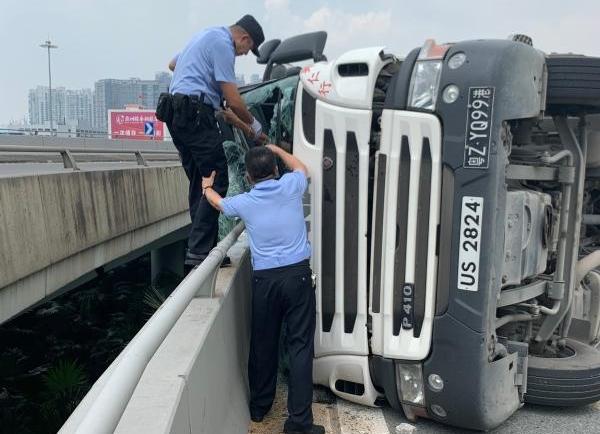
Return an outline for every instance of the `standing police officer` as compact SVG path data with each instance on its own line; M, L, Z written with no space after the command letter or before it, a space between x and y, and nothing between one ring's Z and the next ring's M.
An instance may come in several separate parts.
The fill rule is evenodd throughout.
M251 337L248 368L250 391L250 415L253 422L260 422L271 407L275 397L278 361L278 345L282 323L286 324L290 366L288 389L288 417L284 426L284 432L292 434L324 434L324 427L313 424L312 403L313 388L312 373L314 352L315 312L315 296L309 259L311 255L304 218L302 198L307 186L307 168L299 159L274 145L252 147L245 155L247 175L253 186L252 191L223 199L214 187L218 175L213 172L210 177L203 179L204 194L211 205L229 217L239 216L244 222L249 236L253 269L252 284L252 308ZM278 179L277 155L291 171Z
M192 223L189 236L185 264L192 267L202 262L216 243L218 230L218 212L209 205L202 195L202 177L208 177L214 169L218 174L213 188L225 197L229 185L227 164L222 144L221 133L215 117L215 111L221 109L223 98L229 107L245 124L246 130L255 140L263 137L261 124L251 115L238 91L234 71L235 57L252 51L258 57L258 47L264 40L263 30L253 16L246 15L230 27L211 27L196 34L182 51L170 62L169 67L174 73L168 94L161 95L157 109L157 117L166 122L175 146L179 151L184 169L189 180L189 206Z

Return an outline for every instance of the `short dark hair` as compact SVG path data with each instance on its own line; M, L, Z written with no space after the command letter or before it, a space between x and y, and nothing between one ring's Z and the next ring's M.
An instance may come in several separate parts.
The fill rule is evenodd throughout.
M263 146L257 146L249 149L245 156L245 160L246 170L250 177L254 181L259 181L265 178L275 175L277 164L275 154L270 149Z

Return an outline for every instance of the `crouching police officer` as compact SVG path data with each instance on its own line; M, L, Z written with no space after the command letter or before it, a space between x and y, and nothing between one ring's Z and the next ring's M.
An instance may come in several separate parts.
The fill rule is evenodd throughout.
M223 98L231 109L245 125L245 130L256 140L264 138L261 125L249 112L237 89L234 67L236 56L244 55L251 51L258 56L258 47L264 40L263 29L251 15L246 15L230 27L211 27L196 34L180 53L170 62L169 67L174 73L168 94L161 94L157 108L157 118L166 122L174 143L179 152L185 172L189 180L189 209L192 222L188 243L185 264L190 268L201 263L216 244L218 229L218 212L209 205L202 195L202 177L208 177L213 170L218 173L214 183L214 190L225 196L229 184L226 158L223 150L221 133L215 117L215 111L221 107Z

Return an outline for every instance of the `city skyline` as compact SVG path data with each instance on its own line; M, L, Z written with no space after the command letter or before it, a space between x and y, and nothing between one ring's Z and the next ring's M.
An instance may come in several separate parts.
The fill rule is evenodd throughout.
M55 126L65 125L75 128L92 129L99 131L106 131L107 125L108 109L121 109L128 105L136 105L150 109L155 108L160 94L168 89L172 74L164 72L156 72L154 79L146 80L135 77L127 79L116 79L108 78L96 80L92 88L70 89L63 86L55 86L52 90L52 102ZM36 128L49 128L50 124L49 97L49 88L45 85L39 85L29 90L28 105L28 116L29 126Z
M65 110L61 106L61 92L65 92L91 91L93 97L95 90L96 84L101 81L127 81L136 80L141 82L146 81L158 81L160 76L165 77L169 79L164 83L168 86L172 77L172 73L165 71L156 71L154 80L148 79L142 79L138 77L120 78L106 78L96 79L90 87L77 88L73 88L63 85L59 85L53 84L52 89L53 97L58 99L51 104L55 107L55 122L61 120L61 110ZM27 111L18 119L12 119L4 123L0 119L0 126L9 124L16 121L16 123L34 125L49 121L49 116L45 115L43 121L35 122L32 121L31 107L31 102L29 102ZM236 73L236 78L238 85L251 84L261 80L261 74L255 73ZM29 88L24 98L31 101L33 91L44 89L44 92L48 93L48 82L35 85ZM44 105L44 108L39 110L47 112L46 103L40 102L39 104ZM92 121L91 125L96 125L98 121ZM149 106L147 107L143 104L139 104L147 108L155 108ZM92 114L92 119L97 115ZM126 104L133 104L133 101ZM48 99L48 95L44 98Z
M145 109L154 109L160 94L168 89L172 76L170 72L161 72L156 72L154 80L146 80L135 77L125 79L105 78L96 80L92 88L72 89L62 86L54 86L52 90L53 96L52 101L55 125L67 125L75 128L92 129L99 131L105 130L107 126L107 109L122 109L129 105L137 105ZM38 85L28 90L28 110L22 126L35 128L49 128L49 87L45 85ZM259 74L236 74L237 85L251 84L261 80ZM115 94L107 97L112 100L106 104L106 86L121 86L121 89L111 91ZM146 87L152 87L151 92L147 91Z
M599 57L600 49L596 43L599 33L595 21L600 14L600 4L591 0L575 0L568 5L558 0L532 0L528 2L513 0L488 1L460 0L449 2L438 0L410 3L387 0L373 0L367 3L349 0L295 2L291 0L228 0L222 7L207 7L208 2L190 2L186 0L173 0L168 7L157 0L122 2L111 0L105 2L62 0L46 3L6 0L0 18L0 36L4 42L3 54L8 66L0 70L0 125L12 119L22 119L27 110L28 89L48 82L47 53L38 46L49 39L60 48L52 50L52 80L56 87L76 88L91 88L96 77L145 77L151 71L166 71L169 60L184 46L194 33L208 26L231 24L246 12L254 14L265 30L266 39L284 38L308 31L325 30L329 34L325 52L331 60L349 49L370 46L387 46L387 51L402 57L430 36L441 42L480 38L503 38L512 33L524 33L532 37L536 47L546 52L579 53ZM236 72L245 74L262 73L263 66L257 65L253 55L236 58Z

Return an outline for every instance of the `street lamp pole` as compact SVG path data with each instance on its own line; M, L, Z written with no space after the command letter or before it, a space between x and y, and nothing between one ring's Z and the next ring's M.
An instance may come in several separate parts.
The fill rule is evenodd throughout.
M57 45L52 45L51 41L48 39L45 43L40 45L41 48L46 48L48 53L48 64L49 86L49 104L50 126L50 131L51 135L54 135L53 130L53 110L52 97L51 74L51 57L50 50L59 48Z

